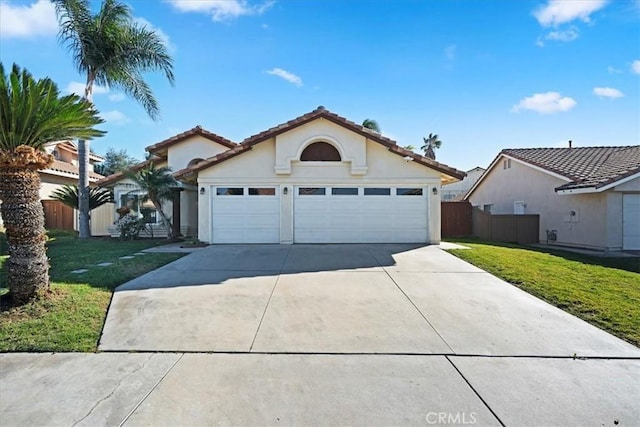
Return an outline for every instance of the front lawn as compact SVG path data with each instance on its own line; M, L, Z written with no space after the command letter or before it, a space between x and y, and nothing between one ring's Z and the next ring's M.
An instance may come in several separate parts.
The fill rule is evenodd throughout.
M166 243L166 240L151 240L121 241L110 239L93 238L89 240L78 240L74 233L52 232L49 236L47 253L50 258L51 292L46 296L21 307L7 307L3 300L0 315L0 351L95 351L100 335L112 293L116 286L179 258L185 254L148 253L129 259L118 259L122 256L130 256L141 250ZM0 287L7 286L3 263L8 257L0 252ZM85 268L89 270L84 273L75 275L71 271ZM102 262L113 262L109 267L99 267L95 265Z
M464 240L466 241L455 241L471 248L450 250L452 254L479 267L512 284L574 315L635 345L640 347L640 260L636 258L607 258L588 256L560 250L546 250L499 243Z

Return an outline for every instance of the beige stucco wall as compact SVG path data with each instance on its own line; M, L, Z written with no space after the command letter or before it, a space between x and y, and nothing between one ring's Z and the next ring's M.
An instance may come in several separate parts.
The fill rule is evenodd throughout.
M463 180L449 184L443 185L442 190L443 194L442 197L444 201L449 200L460 200L469 189L474 185L484 172L484 169L476 169L478 168L467 171L467 174Z
M212 186L223 184L227 185L258 184L279 186L281 195L284 188L288 188L289 196L281 196L281 230L280 243L293 243L293 186L307 184L322 185L343 184L362 186L384 183L391 186L427 186L429 207L428 239L430 243L438 243L440 239L440 193L433 195L432 188L440 188L440 173L417 164L405 161L402 157L391 153L383 146L325 120L317 120L254 146L252 150L200 172L198 178L198 188L205 188L205 194L199 196L198 234L199 240L210 242L210 214ZM308 144L320 140L335 143L345 161L338 164L326 162L298 162L299 155ZM354 172L354 163L358 164Z
M168 165L174 172L186 168L189 163L196 158L205 159L213 156L227 150L228 148L201 136L197 135L188 139L169 147L167 155Z
M616 193L610 190L598 193L560 195L553 190L568 181L531 167L512 158L511 168L503 169L502 161L498 162L468 199L472 204L481 208L487 204L491 204L491 214L514 214L514 202L521 201L526 203L525 214L540 214L540 242L547 242L546 230L557 230L557 244L587 247L597 249L620 250L622 245L622 193Z

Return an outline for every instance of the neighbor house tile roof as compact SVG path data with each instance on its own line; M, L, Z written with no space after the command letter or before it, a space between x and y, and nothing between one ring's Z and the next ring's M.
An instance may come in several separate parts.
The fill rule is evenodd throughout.
M233 142L221 136L203 129L200 125L167 139L147 147L146 150L150 153L154 153L161 150L166 149L171 146L183 141L193 136L199 135L226 147L231 149L237 145Z
M396 142L376 132L329 111L322 106L308 113L247 138L231 150L217 155L188 168L177 171L174 175L178 177L185 177L224 161L250 150L252 146L303 125L319 118L325 119L348 129L369 139L381 144L386 147L393 153L403 157L410 157L417 163L458 179L463 179L466 173L398 146Z
M40 172L44 173L48 173L49 171L66 173L67 174L71 174L75 176L79 176L79 170L78 166L65 162L57 160L54 160L53 164ZM95 180L100 180L103 176L94 172L89 172L89 178Z
M165 159L160 158L158 159L150 160L146 160L135 165L129 168L128 170L124 171L117 172L101 179L96 183L99 186L107 186L114 183L119 180L125 178L127 174L138 171L138 170L142 169L151 163L155 161L161 161Z
M565 177L572 181L556 188L556 191L561 190L588 188L599 188L640 172L640 145L634 146L602 147L549 148L509 149L502 150L500 154L506 155Z

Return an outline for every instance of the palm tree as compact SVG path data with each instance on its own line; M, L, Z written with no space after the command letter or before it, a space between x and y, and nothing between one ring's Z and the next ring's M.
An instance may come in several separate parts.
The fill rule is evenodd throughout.
M377 121L373 119L368 119L368 118L363 121L362 126L366 128L374 131L381 134L381 130L379 125Z
M78 209L79 204L78 189L77 185L65 185L54 191L51 195L52 199L60 201L71 208ZM105 204L113 201L113 193L109 188L91 187L89 193L89 211L93 210Z
M171 199L172 188L179 185L172 175L170 167L160 167L156 168L154 164L150 164L136 173L129 176L145 194L143 201L151 201L161 218L163 224L167 231L167 236L169 240L178 236L174 235L171 223L162 209L162 201Z
M436 159L435 150L440 148L443 142L438 139L438 135L430 133L428 137L423 137L424 144L421 148L424 152L426 157L430 158L434 160Z
M93 84L118 89L141 104L152 119L156 120L159 116L159 107L148 84L143 80L142 73L161 70L172 85L174 80L172 59L158 34L134 22L130 7L116 0L104 0L97 15L92 15L89 0L53 0L60 25L59 39L67 46L73 57L73 61L78 71L86 75L84 98L93 104ZM80 220L79 238L90 238L89 210L89 182L88 178L90 146L87 140L79 139L78 144L79 178L80 198L79 202Z
M10 74L6 75L3 64L0 62L0 199L2 203L0 207L9 247L9 258L7 262L7 275L11 297L15 303L24 303L42 291L48 289L49 280L48 271L49 267L45 245L44 214L39 195L40 181L38 171L47 167L53 163L53 157L44 152L44 143L76 137L89 139L105 134L93 127L103 122L91 105L76 95L61 96L55 83L48 78L37 80L27 71L14 64Z

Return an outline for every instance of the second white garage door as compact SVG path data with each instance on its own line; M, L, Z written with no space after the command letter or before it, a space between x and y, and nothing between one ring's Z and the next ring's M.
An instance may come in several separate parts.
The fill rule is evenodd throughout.
M294 193L294 242L299 243L423 243L427 241L427 199L426 188L366 187L296 187Z
M640 250L640 194L623 194L623 250Z
M212 187L212 243L280 243L280 202L279 189L272 187L264 187L253 186L249 187Z

